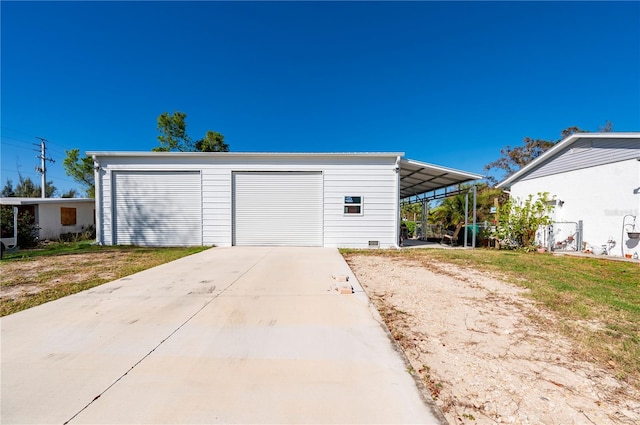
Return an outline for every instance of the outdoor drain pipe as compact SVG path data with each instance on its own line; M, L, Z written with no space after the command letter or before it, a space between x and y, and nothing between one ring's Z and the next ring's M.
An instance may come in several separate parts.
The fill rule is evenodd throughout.
M625 227L630 224L625 224L625 223L627 217L632 217L634 221L632 225L633 226L632 230L636 230L635 229L636 216L630 215L625 215L623 218L622 232L621 237L621 254L623 258L625 258L624 247L624 239Z

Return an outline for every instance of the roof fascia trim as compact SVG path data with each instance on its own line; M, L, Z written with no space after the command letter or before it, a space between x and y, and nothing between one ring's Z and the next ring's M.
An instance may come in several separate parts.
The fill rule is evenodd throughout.
M405 154L402 152L328 152L324 153L320 152L166 152L118 151L87 151L86 154L93 157L168 157L266 157L364 157L391 157L396 158Z
M424 168L429 168L447 173L456 174L469 178L469 180L477 180L485 177L481 175L460 170L436 165L419 161L413 160L404 157L401 161L401 166L404 164L411 165Z

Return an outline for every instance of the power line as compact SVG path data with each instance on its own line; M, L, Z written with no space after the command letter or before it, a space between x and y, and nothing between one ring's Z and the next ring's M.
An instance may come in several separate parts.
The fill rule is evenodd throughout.
M2 142L1 145L4 146L12 146L14 147L27 149L29 147L16 145L10 143Z
M3 129L7 130L12 131L23 134L30 137L36 137L32 134L31 134L24 132L20 130L15 129L4 126L0 126L1 129Z
M40 175L40 174L34 171L35 172L27 172L29 171L23 172L18 170L2 168L0 171L5 172L18 173L22 175L35 175L33 176ZM60 181L77 184L77 182L73 181L72 180L58 177L58 175L54 175L52 176L50 172L49 174L49 178L50 176L52 181L55 180L55 182Z
M38 138L38 136L33 135L26 132L11 128L9 128L4 126L0 126L0 128L8 130L28 136L36 138ZM48 143L52 145L57 146L63 149L64 150L69 150L74 149L70 147L59 143L48 140L47 141ZM1 136L4 140L5 138L10 139L16 141L23 142L29 144L33 143L31 142L26 140L20 139L14 137L3 135Z

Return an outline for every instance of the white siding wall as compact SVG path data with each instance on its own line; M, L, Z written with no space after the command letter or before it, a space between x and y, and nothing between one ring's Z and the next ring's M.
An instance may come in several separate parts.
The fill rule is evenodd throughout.
M378 241L381 247L387 248L395 245L396 204L400 201L395 198L396 182L397 175L393 164L382 166L374 166L355 169L330 169L325 172L324 179L325 213L324 219L325 227L324 241L326 247L344 247L367 248L369 241ZM344 214L344 196L363 196L362 216Z
M97 157L102 170L100 175L102 210L101 242L107 244L113 243L111 228L112 210L111 172L118 170L200 170L202 175L203 245L232 246L232 241L232 171L319 171L323 173L324 185L324 247L367 247L369 241L378 241L383 248L395 246L396 205L399 201L396 194L397 176L394 172L396 157L325 157L321 156L277 157L268 155L263 157L252 156L244 157L172 157L168 158L150 157ZM363 216L343 216L343 196L363 196Z
M640 247L637 240L630 240L622 231L623 217L628 214L638 216L640 212L640 160L630 160L562 173L519 182L511 186L511 193L513 197L524 199L531 193L548 192L565 203L561 206L555 207L555 220L560 222L583 221L584 229L584 240L587 244L595 246L605 245L609 239L616 241L616 245L611 251L612 255L621 256L621 243L627 253L637 252L640 256ZM640 229L640 216L635 227ZM563 240L565 235L559 235L558 240Z
M37 221L40 228L38 237L42 240L46 239L57 240L62 233L76 233L80 232L85 228L94 224L94 202L76 202L72 203L51 203L41 204L37 206ZM61 223L61 207L76 209L76 225L71 225L63 226Z
M232 242L231 224L232 216L232 190L231 171L228 167L220 168L207 167L202 169L203 183L202 181L203 198L203 245L231 246Z

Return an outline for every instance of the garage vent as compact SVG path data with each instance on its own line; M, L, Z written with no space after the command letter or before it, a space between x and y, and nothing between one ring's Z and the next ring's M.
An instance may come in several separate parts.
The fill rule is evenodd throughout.
M379 241L368 241L368 244L369 248L379 248L380 246Z

